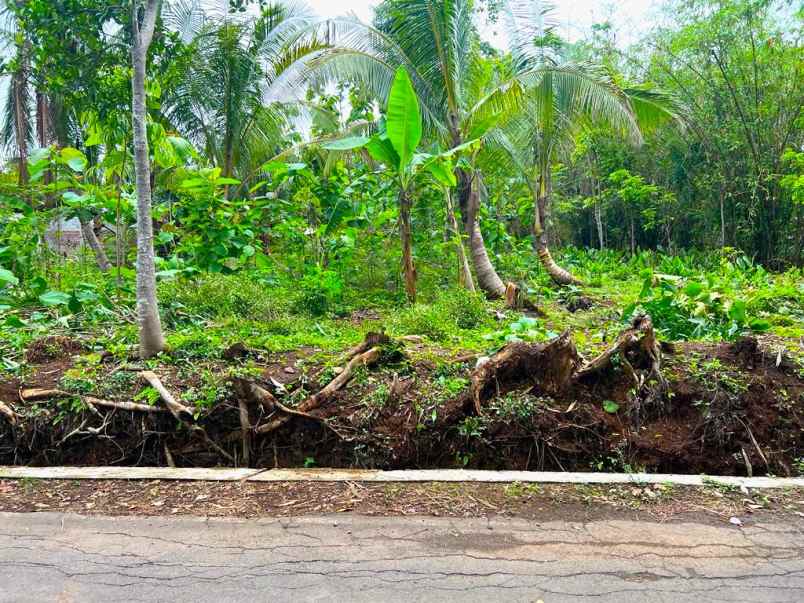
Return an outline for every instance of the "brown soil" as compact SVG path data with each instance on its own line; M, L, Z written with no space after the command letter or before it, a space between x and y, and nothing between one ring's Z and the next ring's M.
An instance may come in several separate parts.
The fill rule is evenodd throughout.
M53 336L48 336L34 341L28 346L25 356L28 363L35 364L68 357L83 351L83 346L80 341L64 336L57 335Z
M511 375L484 394L481 417L467 387L474 373L474 356L448 358L416 341L407 344L408 355L388 354L374 367L359 369L349 384L311 412L315 418L294 416L273 432L249 436L252 467L296 467L311 463L331 467L400 468L453 467L532 470L587 470L762 475L799 475L804 454L804 378L799 367L751 340L730 344L684 343L665 348L662 374L668 385L665 394L632 397L633 382L617 364L564 390L534 385L535 365L526 375ZM70 367L80 344L42 340L32 346L30 369L23 381L0 382L0 400L11 406L21 419L14 428L0 415L0 464L167 465L169 454L178 466L233 465L206 443L166 414L82 410L68 399L22 402L18 394L22 387L55 388ZM219 361L183 369L167 364L156 369L165 386L179 397L204 387L203 373L221 376L249 365L249 375L290 408L329 382L333 373L311 348L280 354L255 353L238 348ZM240 464L242 445L239 401L234 387L227 387L221 400L211 407L198 408L198 424ZM108 362L92 367L91 379L99 388L120 381L120 390L84 392L99 397L131 402L144 386L126 366ZM247 406L249 426L261 426L270 420L264 407L249 399Z
M53 511L105 515L184 515L255 518L344 513L389 516L425 515L451 517L516 517L542 521L564 520L568 517L587 520L647 518L662 521L680 520L722 524L737 516L745 525L774 516L786 516L799 521L804 515L804 490L738 492L710 488L567 485L440 483L413 484L399 483L386 484L285 482L269 483L241 482L102 481L60 480L0 480L0 511L13 512Z

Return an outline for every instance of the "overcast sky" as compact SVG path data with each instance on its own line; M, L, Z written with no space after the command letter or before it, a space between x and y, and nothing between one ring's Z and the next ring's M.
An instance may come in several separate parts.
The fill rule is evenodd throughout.
M571 40L577 39L595 23L610 17L624 43L635 40L642 31L646 30L657 5L656 0L552 0L551 4L555 7L554 18L560 25L560 35ZM322 17L330 17L342 15L352 12L365 21L370 21L372 14L372 7L377 4L378 0L305 0ZM491 42L494 36L494 31L486 31L485 35Z

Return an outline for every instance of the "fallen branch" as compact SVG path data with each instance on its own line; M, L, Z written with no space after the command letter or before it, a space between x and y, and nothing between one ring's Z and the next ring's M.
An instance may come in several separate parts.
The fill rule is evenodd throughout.
M48 389L32 388L21 390L20 395L21 399L27 401L41 400L57 398L74 397L78 398L83 402L91 406L99 406L128 411L154 413L168 412L166 409L132 402L120 401L114 401L78 394L56 389Z
M145 380L159 393L162 400L165 404L167 408L176 419L184 423L195 424L195 419L193 413L189 408L178 402L164 386L156 374L151 371L144 371L139 374Z

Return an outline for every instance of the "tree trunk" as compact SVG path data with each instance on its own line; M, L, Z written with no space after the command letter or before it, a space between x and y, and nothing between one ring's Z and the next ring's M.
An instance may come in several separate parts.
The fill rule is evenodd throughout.
M47 97L43 91L36 90L36 117L37 139L39 147L43 148L48 146L50 129L49 122L49 111Z
M400 235L402 247L402 261L403 275L407 297L410 303L415 303L416 299L416 280L417 276L413 258L412 249L411 211L412 201L408 190L402 189L399 196L400 212Z
M471 271L462 240L459 225L455 217L450 190L445 188L445 195L448 224L448 230L456 242L456 247L459 263L459 283L470 291L476 291Z
M135 0L132 18L133 38L132 56L133 68L132 87L133 103L132 107L137 200L137 308L140 356L146 358L156 355L165 348L157 302L151 208L151 187L149 155L146 125L146 96L145 87L147 52L151 42L161 2L160 0L148 0L141 23L137 7L139 3Z
M84 241L94 252L99 269L104 273L108 272L111 268L111 264L101 243L98 239L95 232L93 222L80 219L81 229Z
M571 285L582 285L581 281L566 270L560 267L553 259L549 249L549 241L547 228L548 220L550 186L546 177L542 176L538 187L532 183L531 187L534 198L534 246L541 264L555 283L562 286Z
M632 256L635 255L635 221L632 215L630 218L630 252Z
M596 199L594 205L594 215L598 238L599 246L601 250L605 248L604 232L603 228L602 217L602 211L601 206L599 200Z
M480 176L479 172L469 173L460 171L461 189L461 209L464 221L464 227L469 237L469 243L472 260L477 277L478 284L489 299L499 299L505 296L506 288L493 266L488 255L478 221L479 199L478 180Z
M16 143L18 155L18 185L23 186L28 184L29 179L28 166L28 141L30 133L30 116L28 104L28 83L30 67L29 53L30 49L29 42L25 40L17 45L17 57L18 63L16 71L13 73L11 82L14 108L14 120Z
M725 246L725 228L724 205L724 196L723 191L721 186L719 197L720 223L720 246L722 250Z

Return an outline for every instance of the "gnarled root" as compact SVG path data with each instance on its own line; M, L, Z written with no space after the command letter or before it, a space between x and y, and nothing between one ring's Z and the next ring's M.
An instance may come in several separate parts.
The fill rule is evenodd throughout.
M5 416L8 421L12 426L17 424L17 416L15 412L7 405L0 400L0 415Z
M519 342L509 344L475 370L471 378L471 393L476 412L481 415L483 404L490 399L530 384L537 391L553 396L563 390L570 381L581 361L568 331L546 343L530 344Z
M321 391L308 397L295 408L290 408L282 404L267 390L252 382L241 380L234 382L240 396L250 399L260 404L265 412L274 418L255 428L256 433L261 434L269 433L277 429L289 421L292 416L297 416L320 421L324 420L309 413L327 403L340 390L349 382L358 368L374 364L381 358L384 346L391 343L391 339L383 333L368 333L362 343L347 351L350 358L343 370L334 377Z

